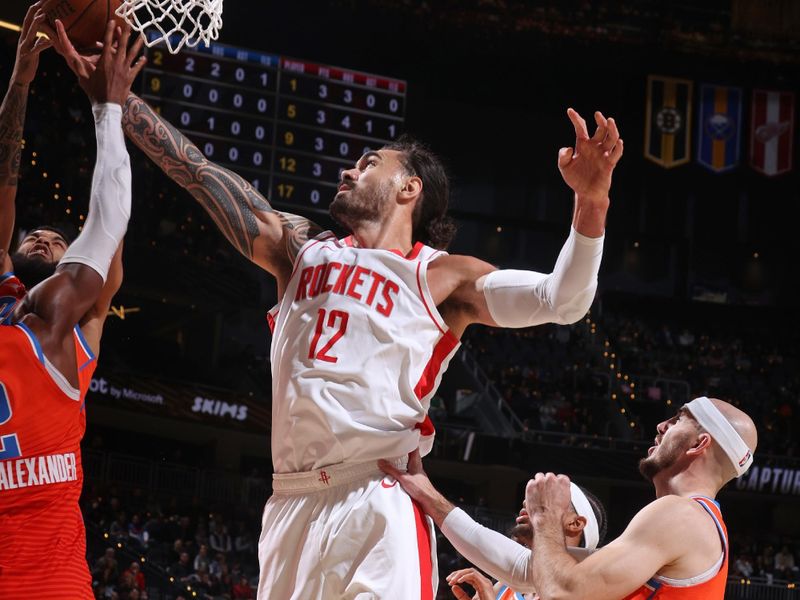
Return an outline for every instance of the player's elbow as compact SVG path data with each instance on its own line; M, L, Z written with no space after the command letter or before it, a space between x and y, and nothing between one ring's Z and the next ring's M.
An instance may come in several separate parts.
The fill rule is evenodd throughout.
M554 304L554 311L558 318L555 322L562 325L567 325L576 323L586 315L590 308L594 299L597 286L596 279L590 286L579 292L568 297L561 299Z

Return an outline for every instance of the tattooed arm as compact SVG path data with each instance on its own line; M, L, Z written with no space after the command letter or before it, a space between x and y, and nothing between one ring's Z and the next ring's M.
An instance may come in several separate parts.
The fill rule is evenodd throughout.
M8 254L15 221L15 204L21 158L21 146L29 86L37 70L39 53L51 44L45 39L36 37L36 32L45 17L38 3L30 7L25 19L19 41L14 69L5 97L0 108L0 267L3 273L12 269Z
M245 180L233 172L207 160L196 146L141 99L131 93L123 110L123 126L128 137L172 179L191 194L207 212L228 241L247 258L280 278L289 269L300 247L309 239L321 231L317 225L303 217L275 210L263 196Z

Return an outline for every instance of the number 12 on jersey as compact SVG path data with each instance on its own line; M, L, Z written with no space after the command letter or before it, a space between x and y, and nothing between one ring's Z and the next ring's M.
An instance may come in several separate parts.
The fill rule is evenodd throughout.
M318 313L314 336L311 341L309 352L309 359L323 361L333 363L337 363L338 357L327 354L332 348L346 333L349 316L347 312L339 310L332 310L328 313L325 309L319 308ZM333 334L321 348L317 350L321 338L326 328L334 330Z

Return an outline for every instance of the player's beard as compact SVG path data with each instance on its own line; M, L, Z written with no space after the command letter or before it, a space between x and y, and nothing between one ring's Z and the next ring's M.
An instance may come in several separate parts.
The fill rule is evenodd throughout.
M12 262L14 273L23 284L28 291L55 273L57 263L48 261L38 256L29 257L18 252L14 252L10 257Z
M330 216L349 232L355 231L361 223L380 223L392 190L392 184L389 180L380 182L376 187L355 187L348 191L337 193L329 208Z
M661 443L651 455L640 460L639 465L639 471L645 478L651 481L660 473L674 466L692 445L694 435L690 430L683 433L673 436L665 442L663 438Z

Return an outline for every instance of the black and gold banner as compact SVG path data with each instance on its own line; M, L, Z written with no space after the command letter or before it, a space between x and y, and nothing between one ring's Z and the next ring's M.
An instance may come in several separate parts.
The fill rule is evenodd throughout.
M647 98L644 153L646 158L665 168L669 168L688 163L690 159L690 138L693 83L688 80L650 75L647 80Z

